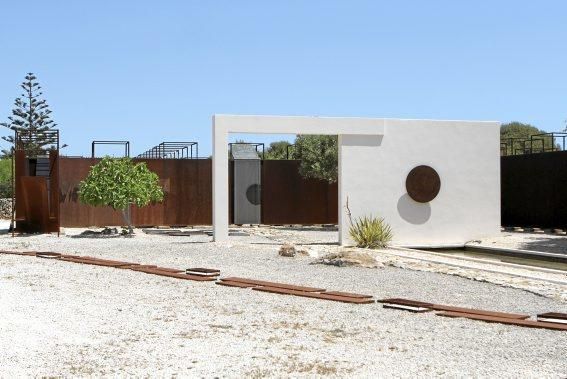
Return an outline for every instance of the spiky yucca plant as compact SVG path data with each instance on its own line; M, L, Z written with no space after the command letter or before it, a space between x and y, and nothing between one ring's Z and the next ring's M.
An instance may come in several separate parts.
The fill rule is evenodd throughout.
M349 231L350 235L355 242L357 247L376 249L386 247L392 239L393 235L391 228L382 218L370 216L363 216L352 222Z

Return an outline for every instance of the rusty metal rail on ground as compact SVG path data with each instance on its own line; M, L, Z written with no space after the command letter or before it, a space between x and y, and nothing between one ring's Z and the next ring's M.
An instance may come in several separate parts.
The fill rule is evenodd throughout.
M503 317L498 317L475 314L455 312L448 312L440 312L435 314L439 316L461 318L465 318L475 320L519 326L557 330L567 331L567 325L551 322L546 322L529 320L521 319L514 319Z
M464 318L481 321L528 327L567 331L567 326L564 322L567 318L567 314L554 312L546 313L537 315L537 321L529 320L530 315L513 313L497 312L470 308L458 307L430 303L398 298L385 298L387 299L376 300L386 308L396 308L413 312L438 311L436 315L445 317ZM543 317L547 321L540 321ZM547 314L548 318L545 318Z
M237 277L219 278L220 270L201 268L192 268L185 270L138 263L104 259L88 256L82 256L40 251L10 251L0 250L0 254L4 254L53 259L68 262L124 269L172 278L196 281L215 281L218 285L250 289L263 292L355 304L368 304L376 302L381 303L387 308L396 308L416 312L437 311L436 315L454 318L460 318L534 328L567 331L567 313L551 312L538 314L536 320L529 320L530 315L513 313L499 312L438 304L398 298L391 298L376 300L370 295L337 291L328 291L323 288L309 287ZM199 275L200 271L204 275Z
M160 267L156 265L148 265L116 260L103 259L90 256L82 256L65 254L50 252L36 252L34 251L26 252L0 251L0 253L32 256L57 259L61 261L130 270L150 274L179 279L197 281L215 281L219 284L227 286L250 288L260 291L297 296L357 304L366 304L375 302L371 295L364 295L346 292L332 291L327 292L325 288L320 288L301 286L235 277L223 278L217 281L220 274L220 270L202 268L182 269ZM199 271L204 275L198 275Z
M365 304L374 303L375 301L371 295L364 295L352 293L333 291L328 292L323 288L308 287L292 285L281 283L265 281L236 277L230 277L226 278L222 278L216 283L220 285L244 288L252 288L252 290L277 294L288 295L326 300L344 302L342 303Z

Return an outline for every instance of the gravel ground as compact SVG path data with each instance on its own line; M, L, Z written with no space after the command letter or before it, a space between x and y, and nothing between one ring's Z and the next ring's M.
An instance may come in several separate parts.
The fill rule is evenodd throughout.
M563 254L567 255L567 236L548 234L524 233L503 232L499 235L491 238L486 238L478 242L479 245L491 247L495 247L517 249Z
M384 309L377 305L353 305L272 294L154 276L138 272L27 257L0 255L0 360L0 376L77 376L96 375L241 377L278 376L388 376L405 377L428 376L567 377L567 333L510 326ZM520 290L439 273L389 267L374 269L312 265L313 257L282 258L276 255L283 239L302 243L315 252L331 251L339 247L329 244L337 239L336 231L320 229L297 231L258 228L250 237L231 237L228 243L211 243L207 236L180 237L150 236L140 232L133 238L80 238L76 228L59 238L49 235L12 238L7 235L0 236L0 249L39 249L119 259L177 267L201 266L219 268L224 276L242 276L372 294L378 297L403 297L448 304L534 314L546 311L567 312L567 303Z

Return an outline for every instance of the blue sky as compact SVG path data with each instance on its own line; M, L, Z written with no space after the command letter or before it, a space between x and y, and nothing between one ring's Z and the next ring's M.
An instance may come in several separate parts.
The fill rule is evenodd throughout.
M134 155L162 141L198 141L203 156L211 152L211 115L215 113L305 115L492 120L529 122L547 131L561 131L567 116L567 1L389 1L233 1L6 1L1 5L0 120L6 120L26 71L37 74L64 141L70 145L65 154L88 155L92 139L131 140ZM250 139L265 142L278 137L258 136Z

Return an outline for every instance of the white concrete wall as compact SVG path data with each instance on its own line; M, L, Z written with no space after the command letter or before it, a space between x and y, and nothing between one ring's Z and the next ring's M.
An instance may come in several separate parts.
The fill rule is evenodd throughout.
M344 206L347 198L354 217L371 214L383 217L393 228L395 244L407 246L445 246L462 245L467 241L498 233L500 223L499 122L446 121L349 118L257 116L214 115L213 120L213 209L214 237L217 242L228 238L228 132L251 133L339 134L339 234L341 244L349 244L348 224ZM437 197L429 203L422 204L414 201L406 194L405 183L408 172L418 165L429 165L437 171L441 180L441 188Z
M340 168L339 213L345 218L344 204L348 196L350 209L355 217L367 214L380 215L391 225L394 233L393 243L406 246L423 246L462 245L467 241L498 233L500 229L500 190L499 123L495 122L434 121L426 120L392 120L386 119L384 137L371 139L348 135L340 136ZM419 165L429 165L439 173L442 188L436 198L428 203L418 203L411 199L406 192L405 181L410 170ZM349 244L348 227L341 230L341 242Z
M214 115L212 120L213 158L213 230L215 241L222 241L228 239L228 215L229 197L228 188L228 133L279 134L318 134L339 135L347 133L361 136L380 135L384 133L384 119L327 117L289 116L228 115ZM339 229L343 226L339 224Z

